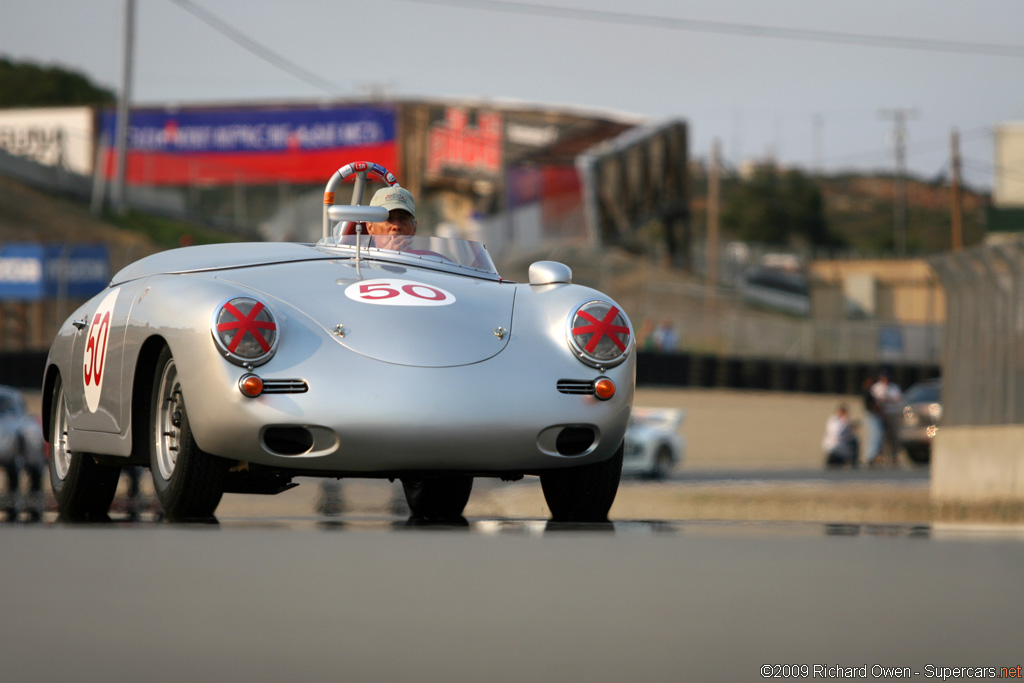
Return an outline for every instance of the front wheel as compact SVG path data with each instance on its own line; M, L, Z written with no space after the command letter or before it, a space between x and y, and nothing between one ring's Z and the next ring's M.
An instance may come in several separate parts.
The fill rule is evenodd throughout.
M191 430L175 360L166 346L159 357L151 398L150 441L151 472L156 493L167 517L173 520L206 519L211 518L223 494L229 461L203 452L198 446Z
M48 440L50 445L49 473L52 491L57 503L60 518L72 521L97 521L106 520L116 490L121 467L100 465L92 454L69 451L67 444L69 425L67 402L61 379L58 377L55 382L52 396Z
M663 480L669 477L674 464L673 458L669 446L665 444L661 444L658 448L655 455L654 465L650 473L652 479L657 480Z
M607 521L607 516L615 498L621 475L624 447L621 443L614 455L606 461L575 467L553 470L541 474L540 478L545 499L555 521L582 522L600 522Z
M924 466L930 464L930 446L926 444L927 445L908 445L906 448L906 452L908 457L915 466Z
M453 520L461 518L464 509L469 499L474 479L469 476L440 476L438 477L409 477L401 479L406 499L413 517L426 520Z

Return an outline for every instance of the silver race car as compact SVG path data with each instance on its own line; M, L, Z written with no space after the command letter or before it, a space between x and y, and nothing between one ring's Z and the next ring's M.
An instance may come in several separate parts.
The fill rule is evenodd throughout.
M209 519L225 492L275 494L295 486L293 476L400 478L413 516L428 519L459 518L468 500L474 476L515 480L537 474L554 520L605 520L618 488L635 380L634 336L630 321L619 305L598 291L572 284L570 268L550 261L531 265L528 284L502 280L481 243L416 235L401 250L385 248L364 233L364 223L387 219L386 207L360 205L370 173L397 188L395 176L379 165L356 161L336 171L326 186L322 238L317 244L277 243L224 244L171 250L142 259L117 273L108 287L72 314L61 328L50 350L43 385L44 428L51 446L50 477L60 513L66 519L103 519L109 510L121 465L148 465L163 509L170 519ZM334 205L335 192L346 179L354 180L352 205Z

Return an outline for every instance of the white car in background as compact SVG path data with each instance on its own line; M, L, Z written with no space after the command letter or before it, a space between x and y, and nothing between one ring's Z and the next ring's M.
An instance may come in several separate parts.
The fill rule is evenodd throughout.
M9 521L15 521L22 510L27 510L35 521L41 518L44 504L41 480L46 468L45 443L39 419L28 412L22 392L14 387L0 385L0 469L4 470L3 486L0 490L0 513ZM22 493L21 479L23 474L29 479L29 492L27 496Z
M622 469L622 475L644 476L654 479L665 479L685 457L686 439L679 431L687 415L683 410L634 407L625 436L624 458Z

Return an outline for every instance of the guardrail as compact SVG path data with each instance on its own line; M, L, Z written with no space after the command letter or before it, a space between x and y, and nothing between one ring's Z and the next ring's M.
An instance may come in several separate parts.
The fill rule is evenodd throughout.
M681 353L659 353L641 352L638 356L637 385L718 388L854 395L862 393L865 380L876 377L879 368L878 364L860 363L820 363L773 359ZM885 364L893 380L904 389L917 382L939 376L941 371L938 364Z
M39 390L42 385L43 374L48 353L47 351L27 351L23 352L0 352L0 384L12 386L22 389Z

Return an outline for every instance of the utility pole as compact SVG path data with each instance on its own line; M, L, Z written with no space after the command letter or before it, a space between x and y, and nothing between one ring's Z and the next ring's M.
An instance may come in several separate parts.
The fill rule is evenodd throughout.
M823 168L823 134L824 118L822 114L816 112L813 116L812 167L816 175L821 175Z
M961 166L959 136L958 131L954 127L951 137L951 213L952 233L951 246L953 251L962 251L962 204L961 181Z
M708 191L706 256L707 267L706 274L706 304L708 308L713 308L714 296L718 283L719 232L720 214L720 147L719 142L716 138L712 144L712 148L709 168Z
M899 108L882 110L880 114L883 118L892 119L894 123L893 140L895 155L894 200L894 240L895 252L899 258L906 258L906 240L907 218L905 146L906 142L906 118L916 116L916 110Z
M121 91L117 115L116 130L116 138L115 175L111 199L113 209L120 214L125 213L124 191L128 128L130 107L133 58L135 0L125 0L124 13L123 57Z

